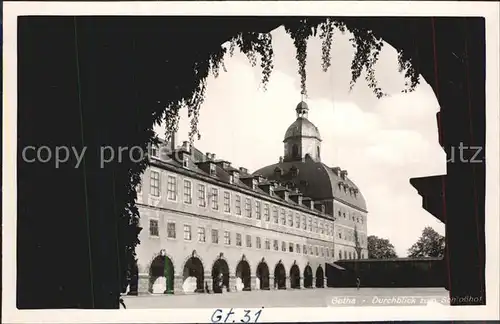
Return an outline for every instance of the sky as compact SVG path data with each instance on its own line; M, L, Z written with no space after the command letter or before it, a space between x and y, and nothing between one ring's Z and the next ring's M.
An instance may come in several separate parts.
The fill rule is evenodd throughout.
M323 72L321 66L321 40L317 37L309 39L306 65L309 113L309 120L318 127L322 138L322 162L329 166L338 166L348 171L349 176L360 189L367 202L368 214L367 218L368 234L389 239L400 257L406 256L408 248L418 240L425 226L430 226L444 236L444 225L422 208L422 199L409 182L409 178L442 174L446 174L446 157L438 142L436 112L440 110L437 100L431 88L424 79L414 92L407 94L400 93L404 86L404 77L398 70L396 50L385 42L375 69L376 76L382 88L389 96L378 100L366 84L363 73L353 89L349 91L351 76L350 64L354 54L354 49L349 40L351 34L335 32L332 48L332 64L328 72ZM283 153L283 138L287 127L296 120L295 106L301 101L300 80L293 42L281 26L272 32L274 56L274 67L266 92L261 88L261 66L252 67L245 55L236 50L231 58L228 53L224 61L227 72L221 71L218 78L210 76L207 81L206 99L200 111L199 128L202 138L193 144L203 152L215 153L217 157L231 162L236 167L245 167L252 172L264 166L278 162ZM188 139L189 125L187 110L183 108L177 138L177 145ZM164 126L158 126L155 131L164 138Z

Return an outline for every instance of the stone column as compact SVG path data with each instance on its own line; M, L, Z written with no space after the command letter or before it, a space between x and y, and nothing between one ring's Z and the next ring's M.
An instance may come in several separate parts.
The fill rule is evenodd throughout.
M204 287L205 289L208 285L208 292L210 293L214 293L213 288L213 279L210 273L204 275ZM206 293L206 290L205 291Z
M314 275L312 278L312 284L311 288L316 288L316 278Z
M327 279L325 276L324 281L323 287L326 288L327 286Z
M229 285L228 290L229 292L233 292L237 291L236 288L236 276L232 275L230 275L229 281Z
M277 284L277 282L275 282L275 278L274 275L270 275L269 278L269 286L270 290L273 290L278 289Z
M251 280L250 285L251 290L258 290L258 288L256 284L256 276L251 276Z
M286 289L291 289L291 279L288 275L285 280L285 285Z
M174 276L174 294L180 294L184 293L183 288L183 283L184 281L182 276Z
M300 287L298 288L304 288L304 278L302 277L300 277Z
M138 279L138 293L141 294L145 294L150 293L149 290L149 275L146 273L142 274L139 274Z

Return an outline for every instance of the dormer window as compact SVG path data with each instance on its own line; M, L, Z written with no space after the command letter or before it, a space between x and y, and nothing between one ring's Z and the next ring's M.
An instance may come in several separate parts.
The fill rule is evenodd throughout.
M258 183L256 179L252 179L252 189L255 190L256 190L257 186L257 182Z
M153 145L152 147L151 145L151 155L152 157L156 157L157 159L158 155L158 149L157 147Z
M232 174L230 174L229 179L229 183L232 184L234 183L234 175Z
M292 177L297 177L299 172L298 168L296 166L292 166L292 169L291 167L290 171Z
M184 168L188 168L189 164L188 157L189 156L185 154L184 156L183 154L183 166Z
M211 176L215 176L216 174L216 165L212 163L210 163L210 174Z
M270 186L269 188L269 192L270 196L273 196L274 194L274 190L273 186Z

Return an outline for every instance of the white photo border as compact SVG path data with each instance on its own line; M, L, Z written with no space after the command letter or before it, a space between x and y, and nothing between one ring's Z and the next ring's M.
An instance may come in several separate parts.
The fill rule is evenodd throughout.
M240 15L361 16L483 16L486 22L486 59L487 63L486 84L486 175L486 204L485 209L487 306L445 306L439 307L415 306L407 307L401 306L365 307L361 310L357 307L280 308L269 308L262 312L258 322L368 321L419 320L491 320L499 318L499 204L499 88L499 6L498 2L460 1L391 1L389 6L386 1L244 1L203 2L199 1L133 2L10 2L3 2L3 66L4 72L3 95L3 149L9 154L3 154L3 222L2 305L3 321L9 323L160 323L196 323L209 322L214 310L198 308L190 309L88 310L17 310L16 305L16 254L17 176L16 172L17 126L17 17L25 15L115 15L162 16L183 15L187 16L224 15Z

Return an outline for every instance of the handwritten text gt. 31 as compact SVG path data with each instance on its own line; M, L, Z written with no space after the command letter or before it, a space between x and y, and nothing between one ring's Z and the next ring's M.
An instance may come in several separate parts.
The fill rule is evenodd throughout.
M214 323L256 323L261 315L264 307L260 309L256 310L246 310L246 309L239 311L234 312L232 307L228 312L222 309L216 309L211 317L211 322Z

